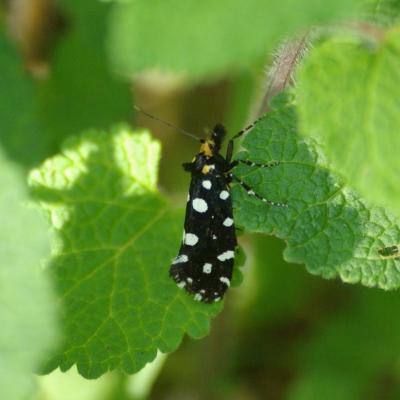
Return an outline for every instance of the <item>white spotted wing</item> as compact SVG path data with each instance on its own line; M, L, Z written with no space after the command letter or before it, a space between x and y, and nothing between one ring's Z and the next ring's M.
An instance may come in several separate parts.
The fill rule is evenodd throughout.
M221 300L231 281L234 261L235 249L237 244L232 211L232 205L229 186L224 175L213 171L207 174L194 174L191 181L186 211L183 239L178 255L173 262L170 269L170 274L180 287L195 295L195 300L209 302Z

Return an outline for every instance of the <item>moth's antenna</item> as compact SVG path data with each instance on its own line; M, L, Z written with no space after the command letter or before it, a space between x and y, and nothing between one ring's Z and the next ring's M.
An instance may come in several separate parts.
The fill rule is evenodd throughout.
M147 112L138 107L138 106L135 105L133 106L136 111L140 112L148 117L157 121L171 128L175 129L183 134L201 142L203 140L202 139L193 134L190 133L185 130L174 125Z

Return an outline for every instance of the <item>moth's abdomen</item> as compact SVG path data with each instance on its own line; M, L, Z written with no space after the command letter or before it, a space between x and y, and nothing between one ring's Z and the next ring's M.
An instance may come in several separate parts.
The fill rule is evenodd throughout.
M219 301L230 286L234 262L236 239L229 186L224 175L212 174L200 174L192 177L188 198L182 242L178 255L173 262L170 269L170 274L179 287L194 295L195 300L208 302Z
M170 270L170 274L179 287L194 295L194 299L198 301L212 302L221 300L230 285L234 261L233 254L231 259L227 260L223 263L218 263L214 260L195 260L193 261L189 258L187 262L182 261L182 254L180 254L173 263Z

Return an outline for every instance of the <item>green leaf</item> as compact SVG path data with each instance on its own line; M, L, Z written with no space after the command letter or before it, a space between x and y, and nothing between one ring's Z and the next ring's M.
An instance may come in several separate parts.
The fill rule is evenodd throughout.
M390 207L399 212L400 189L397 178L400 173L400 159L397 152L400 147L400 112L400 98L399 94L400 80L400 29L387 32L377 47L369 47L354 40L329 40L316 47L308 59L299 77L299 111L301 131L305 135L321 137L325 151L336 168L349 180L349 184L360 192L366 198Z
M49 244L48 227L42 216L37 211L27 207L28 197L23 182L22 174L0 154L0 211L2 227L0 234L0 319L1 323L0 336L0 384L2 397L9 400L21 400L31 393L34 383L32 373L43 360L45 355L55 343L56 337L56 325L54 300L46 277L40 269L40 265L43 257L48 256Z
M341 0L329 2L318 0L275 0L271 1L255 0L205 0L201 1L191 0L158 0L150 2L144 0L116 2L110 23L110 57L117 70L126 74L156 68L170 72L182 72L195 79L222 74L231 73L250 66L266 57L267 51L280 39L298 30L317 24L348 16L353 10L357 0Z
M391 26L395 24L399 19L400 13L400 0L366 0L363 6L362 14L366 19L383 26Z
M55 247L51 269L58 294L64 305L63 323L65 342L44 369L48 372L58 366L64 371L76 363L80 373L87 378L96 378L108 370L117 369L126 373L134 373L155 357L158 349L165 353L176 349L186 332L193 337L203 337L209 330L209 318L222 309L220 304L201 304L178 288L168 274L171 261L177 254L183 225L183 213L181 208L175 208L156 191L156 180L160 146L145 132L134 134L126 127L121 126L109 133L92 131L70 141L65 147L63 153L48 160L38 169L31 172L30 181L34 192L42 207L47 211L60 240Z
M285 99L280 98L275 109L256 125L243 141L243 145L246 150L237 157L264 163L279 160L282 164L270 169L265 169L242 166L234 172L253 188L255 192L273 201L287 201L289 208L281 208L270 206L247 194L238 184L233 190L236 223L249 231L276 235L286 241L287 247L284 254L287 261L305 264L308 271L326 278L340 277L344 282L355 283L359 282L367 286L376 286L386 289L394 289L400 287L400 275L396 259L383 259L378 252L381 247L398 243L400 239L400 231L397 219L384 209L370 206L345 186L343 181L329 170L320 150L312 140L301 140L297 133L297 119L294 105L285 103Z

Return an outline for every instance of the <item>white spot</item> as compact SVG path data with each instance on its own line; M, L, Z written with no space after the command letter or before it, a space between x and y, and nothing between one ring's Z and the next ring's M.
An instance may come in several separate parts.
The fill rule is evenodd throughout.
M228 217L228 218L225 219L223 223L224 226L228 227L232 226L234 221L233 220L233 219Z
M201 289L200 292L201 294L205 294L205 289Z
M234 251L230 250L228 250L218 256L217 258L221 261L229 260L230 259L234 258Z
M191 246L193 246L197 244L199 240L198 236L192 233L186 233L184 240L186 245Z
M186 282L182 281L178 283L177 286L182 289L183 288L186 286Z
M201 301L202 297L202 295L198 293L194 296L194 300L197 301Z
M193 279L189 277L186 279L189 284L192 284L193 283Z
M204 213L208 210L208 206L205 200L200 198L195 198L192 202L192 203L194 210L200 213Z
M263 198L262 199L263 202L267 202L267 199Z
M205 189L210 190L212 186L212 184L210 180L204 180L203 182L202 180L202 185Z
M226 200L229 196L229 192L225 190L223 190L223 192L222 190L219 197L223 200Z
M172 263L173 264L184 263L188 261L189 259L187 255L182 254L177 257L176 258Z
M248 193L248 195L255 195L255 192L252 190L250 190L246 193Z
M230 287L230 280L228 278L224 277L220 277L220 279L218 279L228 287Z
M188 192L187 198L187 202L191 201L190 200L190 195Z
M214 300L214 302L219 302L221 299L221 297L216 297Z
M205 263L203 266L203 273L208 274L210 274L212 270L212 264L208 263Z
M215 169L215 165L214 164L210 164L212 165L209 165L209 170L214 170Z
M212 239L215 240L217 239L217 236L216 235L212 235Z
M185 234L186 234L185 230L183 230L182 240L184 243L185 238Z

